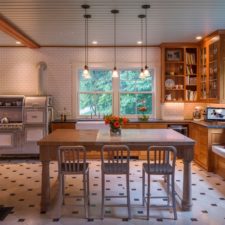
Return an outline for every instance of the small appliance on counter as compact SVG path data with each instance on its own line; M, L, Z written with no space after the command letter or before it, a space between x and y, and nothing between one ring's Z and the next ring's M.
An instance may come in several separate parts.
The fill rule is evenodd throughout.
M203 120L203 108L200 106L196 106L193 113L193 120L195 121L199 121Z
M218 121L225 122L225 108L211 107L207 107L206 110L205 120L208 121Z

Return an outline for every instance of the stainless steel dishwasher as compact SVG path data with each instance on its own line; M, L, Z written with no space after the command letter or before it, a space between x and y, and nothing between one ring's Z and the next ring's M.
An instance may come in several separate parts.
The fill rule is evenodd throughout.
M186 136L188 136L188 125L184 124L169 124L168 127L170 129L172 129Z

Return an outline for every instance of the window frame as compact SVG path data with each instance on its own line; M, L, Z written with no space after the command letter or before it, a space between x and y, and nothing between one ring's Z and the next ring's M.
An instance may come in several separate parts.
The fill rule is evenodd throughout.
M156 95L155 91L156 91L155 87L156 85L155 72L156 72L155 68L152 68L152 90L150 91L145 91L141 92L135 91L136 92L131 91L131 92L124 91L120 91L120 71L119 74L119 78L112 78L112 91L90 91L92 92L84 91L86 92L80 91L80 82L79 71L83 69L79 66L76 70L76 84L77 82L76 89L76 96L77 94L76 101L77 99L76 106L76 118L85 119L90 119L91 115L80 115L80 94L92 94L90 93L97 94L111 94L112 96L112 114L120 115L120 95L121 93L134 94L152 94L152 114L145 114L147 115L151 118L155 118L156 112L156 108L155 110L156 104L156 100L155 102ZM88 68L90 69L88 70L110 70L112 69L106 66L104 67L98 66L92 66ZM141 69L138 67L134 67L131 66L127 67L121 67L117 70L119 71L124 70L134 70ZM128 117L126 118L136 119L141 114L129 114L125 115L122 115ZM103 115L97 116L92 115L92 119L101 119Z

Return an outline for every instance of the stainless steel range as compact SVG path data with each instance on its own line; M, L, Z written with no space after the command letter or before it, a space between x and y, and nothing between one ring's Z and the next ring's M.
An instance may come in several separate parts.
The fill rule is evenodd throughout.
M8 95L3 95L5 96L0 96L0 117L1 121L0 126L0 154L20 154L21 152L23 137L23 109L24 99L25 97L20 95L16 96Z
M11 154L39 154L39 149L36 142L45 136L48 132L49 124L51 119L53 115L52 100L51 96L13 96L0 96L0 155Z

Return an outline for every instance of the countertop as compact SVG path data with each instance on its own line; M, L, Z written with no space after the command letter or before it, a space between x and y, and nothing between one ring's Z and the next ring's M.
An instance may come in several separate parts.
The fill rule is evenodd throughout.
M157 123L180 124L185 124L192 123L196 124L209 128L214 128L221 129L225 128L225 122L219 122L221 121L216 122L204 121L184 120L170 120L154 119L150 119L147 121L140 121L137 119L131 119L130 118L129 123ZM69 119L65 121L62 121L59 119L57 120L52 121L52 123L69 123L86 122L99 122L104 120L102 119Z
M193 121L191 122L208 128L222 129L225 128L225 122L218 121L218 122L203 121Z
M59 120L61 119L57 119L51 122L54 123L75 123L78 121L75 119L68 119L65 121Z

